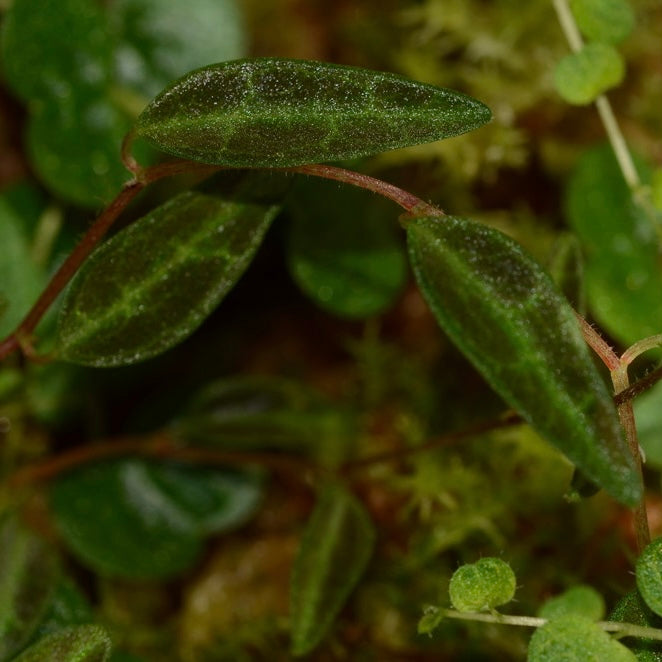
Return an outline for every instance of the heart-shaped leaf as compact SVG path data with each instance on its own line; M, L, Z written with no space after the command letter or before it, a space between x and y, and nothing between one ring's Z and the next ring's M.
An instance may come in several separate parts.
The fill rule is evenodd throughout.
M273 58L257 58L220 63L191 72L168 87L148 105L137 121L137 133L168 153L206 163L244 167L282 167L358 157L394 148L434 141L466 132L485 124L492 117L489 108L462 93L412 81L397 75L314 61Z
M327 632L363 573L371 556L375 539L374 527L368 515L359 501L340 485L327 485L320 494L314 511L304 533L299 553L295 562L291 584L291 649L294 656L304 655L313 650Z
M500 232L472 221L451 217L414 219L407 228L412 264L419 284L441 327L500 395L513 407L547 440L558 448L592 480L621 502L632 505L641 497L642 486L624 439L612 400L592 360L572 310L542 268L513 241Z
M213 196L195 192L186 192L177 196L113 237L92 255L78 273L64 302L58 329L59 352L61 357L72 362L100 367L124 365L140 361L165 351L191 334L213 310L241 276L252 258L277 211L277 206L247 202L229 202Z

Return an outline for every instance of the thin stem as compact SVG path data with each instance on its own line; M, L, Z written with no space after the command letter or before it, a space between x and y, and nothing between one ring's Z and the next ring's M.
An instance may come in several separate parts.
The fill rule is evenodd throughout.
M635 398L649 389L662 380L662 364L652 371L627 388L623 390L615 396L615 403L617 406L625 402L631 401Z
M440 609L439 612L446 618L484 622L525 627L542 627L549 621L542 618L510 615L495 613L461 612L451 609ZM662 629L653 628L626 623L607 621L600 621L595 624L604 631L618 633L623 637L636 637L653 639L662 641Z
M637 357L645 352L662 345L662 334L658 334L643 339L635 343L625 351L621 357L621 363L628 365L634 361Z
M619 357L609 345L604 340L600 335L580 314L575 312L575 315L580 325L580 328L586 342L594 351L598 355L610 372L619 368L621 364Z
M278 472L294 475L300 479L309 475L316 467L302 459L267 453L226 451L202 448L195 448L183 446L165 432L159 432L150 437L144 437L113 439L69 450L35 465L30 465L15 472L8 480L9 489L17 489L35 483L51 480L64 473L87 463L125 456L167 459L206 465L261 465Z
M416 196L393 185L364 174L328 165L306 165L283 169L289 172L316 176L349 184L372 191L391 200L413 215L424 216L443 216L444 212L439 208L425 202Z

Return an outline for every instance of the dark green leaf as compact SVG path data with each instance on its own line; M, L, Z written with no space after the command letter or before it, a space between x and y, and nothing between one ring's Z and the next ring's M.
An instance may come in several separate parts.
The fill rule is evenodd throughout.
M43 638L19 655L13 662L104 662L109 658L111 650L111 641L106 631L98 625L83 625L57 631Z
M102 574L143 579L173 576L191 566L199 556L202 537L238 526L255 512L262 492L256 475L238 472L179 466L136 460L118 460L88 466L67 474L55 482L50 496L56 522L65 542L80 559Z
M614 44L620 42L630 34L635 24L635 18L633 10L628 0L571 0L571 8L578 26L585 36L590 39Z
M467 132L486 123L492 117L489 109L479 102L458 92L418 83L396 75L313 61L265 58L240 60L213 65L190 73L167 88L144 110L137 122L138 133L164 151L183 157L214 164L247 167L280 167L357 157L394 148L433 141Z
M538 612L538 617L550 620L575 614L596 622L604 618L605 612L605 603L603 597L594 589L590 586L582 585L576 585L559 595L547 600Z
M102 96L85 97L78 95L36 106L28 124L27 146L37 174L50 189L67 200L83 206L100 208L114 196L129 176L120 159L120 147L124 136L130 128L129 121Z
M645 337L659 333L662 328L662 264L659 258L660 247L654 219L633 199L609 145L605 144L584 153L569 182L566 203L568 220L582 243L586 256L586 284L589 308L601 327L624 343L629 345ZM643 183L650 182L651 171L640 161L636 161Z
M637 587L641 595L650 609L657 614L662 616L662 538L657 538L644 549L636 564L636 573Z
M542 436L561 450L590 478L623 503L635 504L641 496L642 487L623 437L612 399L594 364L571 309L542 268L513 241L498 231L474 222L452 217L415 219L408 226L411 261L419 284L440 325L496 391L528 421Z
M245 202L230 202L199 193L189 192L179 195L113 237L91 256L76 276L63 305L58 329L59 351L62 358L78 363L100 367L123 365L143 360L165 351L191 334L213 310L237 281L251 260L276 212L277 207Z
M6 517L0 521L0 661L9 660L27 643L43 617L54 592L59 571L59 567L54 552L48 548L44 542L20 526L14 517Z
M407 265L405 252L394 221L393 205L381 198L351 186L338 188L337 184L321 180L310 180L297 187L290 206L292 221L289 234L288 259L291 273L302 290L324 309L334 314L355 318L363 318L378 314L390 307L403 288L407 277Z
M173 423L173 432L187 442L217 445L233 449L275 449L310 453L327 457L338 454L346 449L345 440L352 438L351 422L343 412L333 407L318 394L304 385L278 378L260 377L238 377L217 381L203 388Z
M0 195L0 296L6 303L5 313L0 317L0 339L11 332L20 322L36 299L44 283L45 275L32 258L28 232L28 225L36 219L25 217L24 211L12 191ZM29 215L34 215L35 210L27 210Z
M637 662L634 654L591 621L577 614L573 614L556 619L537 629L531 639L529 647L527 661L532 662L584 662L588 660L616 662Z
M304 655L314 649L325 635L365 570L373 550L375 535L373 524L359 501L340 485L327 485L320 494L314 511L304 533L299 553L295 562L291 584L291 649L294 656Z
M37 629L33 638L35 640L69 626L88 624L94 620L94 614L90 605L85 597L73 583L72 581L65 577L60 579L43 618Z
M110 79L112 46L104 15L99 4L88 0L14 0L4 19L2 42L3 69L8 81L15 91L27 101L43 102L48 101L63 101L91 91L99 92L107 87Z
M556 88L561 97L569 103L580 105L589 104L607 90L618 85L622 82L625 72L625 67L623 59L615 49L607 44L596 42L586 44L581 51L566 56L558 64L554 73L554 80Z
M660 617L653 613L643 600L639 592L635 589L626 595L618 602L610 616L611 621L627 623L647 627L660 628L662 624ZM629 640L629 646L636 655L639 662L662 662L662 642L646 638L638 638Z
M210 63L233 59L246 54L246 37L239 7L235 0L169 0L165 3L161 0L115 0L111 5L110 20L120 39L115 52L117 78L121 83L146 96L146 101L157 93L173 80L192 70Z
M562 233L555 243L548 267L549 272L557 286L577 312L584 315L586 307L584 288L584 260L582 255L580 242L576 236L570 233Z

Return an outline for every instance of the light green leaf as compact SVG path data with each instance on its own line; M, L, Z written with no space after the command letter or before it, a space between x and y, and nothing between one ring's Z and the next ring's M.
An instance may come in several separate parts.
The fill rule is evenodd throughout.
M235 0L169 0L165 3L161 0L115 0L110 7L109 19L119 38L115 53L116 72L118 81L147 97L146 101L175 79L194 69L216 62L242 57L246 54L246 36L239 6Z
M327 485L320 493L316 506L302 538L301 547L294 566L291 584L291 651L294 656L305 655L314 649L332 626L333 622L362 575L372 554L375 538L374 527L362 505L356 498L340 485Z
M187 337L201 324L238 280L254 255L277 210L276 206L246 202L231 202L200 193L188 192L177 196L116 235L99 248L81 268L65 298L58 327L59 355L72 362L100 367L124 365L143 360L165 351Z
M454 608L462 612L472 612L489 610L509 602L513 599L516 587L516 577L509 564L498 558L492 557L485 557L475 563L463 565L454 572L451 578L449 586L449 594L451 602Z
M407 228L412 265L418 282L441 327L481 373L491 386L546 439L557 447L591 479L623 503L635 504L641 496L642 486L624 440L612 399L593 362L572 310L542 268L513 241L498 231L471 221L448 216L441 218L420 218L412 220Z
M389 308L403 289L407 276L407 264L404 246L394 220L393 205L382 198L350 186L338 187L336 183L320 180L309 180L297 187L289 205L292 218L288 240L288 261L290 270L299 287L322 308L336 315L352 318L363 318L378 314Z
M557 618L575 614L593 621L598 621L605 617L605 603L603 597L594 589L590 586L584 585L577 585L546 601L538 612L539 617L550 620Z
M397 75L313 61L272 58L240 60L213 65L190 73L167 88L147 106L137 121L138 134L168 153L202 162L243 167L280 167L357 157L394 148L433 141L467 132L486 123L492 117L489 108L461 93L412 81Z
M116 460L83 467L59 478L51 488L51 502L56 524L63 536L63 540L81 560L101 574L139 579L169 578L190 567L198 558L203 538L210 534L228 530L242 524L256 511L261 495L261 485L257 476L248 473L182 466L135 460Z
M646 547L637 561L636 566L636 575L637 587L641 595L650 609L657 614L662 616L662 538L658 538L652 542Z
M581 242L586 258L585 279L589 309L599 325L627 346L645 337L660 333L662 328L662 263L659 258L660 245L654 219L633 198L624 180L610 145L604 144L587 151L581 158L571 176L566 193L566 212L568 220ZM637 168L644 183L650 182L651 172L640 159L635 159Z
M0 661L9 660L27 643L44 615L53 595L59 572L59 566L54 552L48 548L44 542L19 525L15 517L4 517L0 522Z
M12 662L105 662L109 658L111 651L111 641L105 629L97 625L83 625L64 629L46 636L31 646Z
M571 0L571 9L579 28L586 37L591 40L615 44L626 38L634 28L635 22L634 12L628 0Z
M554 73L554 79L556 88L561 97L569 103L577 105L587 105L609 89L617 86L622 82L625 72L625 65L621 56L615 49L607 44L597 42L586 44L579 52L568 55L559 62Z
M588 619L576 614L571 614L551 621L536 630L531 639L527 658L528 662L585 662L589 661L630 662L637 662L637 658L633 653Z

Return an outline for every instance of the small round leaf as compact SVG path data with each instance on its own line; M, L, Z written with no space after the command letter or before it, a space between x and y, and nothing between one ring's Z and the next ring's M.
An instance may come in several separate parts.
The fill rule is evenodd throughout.
M662 538L658 538L646 547L637 561L636 566L636 576L637 586L643 598L652 611L659 615L662 615Z
M561 97L569 103L577 105L585 105L590 103L607 90L617 86L622 82L625 72L625 67L622 57L613 47L603 43L589 43L580 51L564 57L557 65L554 76L556 88Z
M589 39L614 44L620 42L630 34L635 24L635 17L632 8L627 0L571 0L571 8L578 26L583 34Z
M568 615L577 614L593 621L597 621L603 618L605 613L605 605L603 597L591 586L579 585L569 589L560 595L546 601L538 613L539 617L551 620Z
M514 596L516 585L516 578L510 566L502 560L494 557L486 557L474 563L461 566L452 576L449 587L450 600L454 608L462 612L488 610L509 602Z

